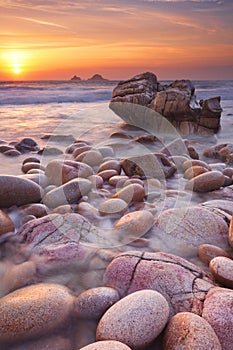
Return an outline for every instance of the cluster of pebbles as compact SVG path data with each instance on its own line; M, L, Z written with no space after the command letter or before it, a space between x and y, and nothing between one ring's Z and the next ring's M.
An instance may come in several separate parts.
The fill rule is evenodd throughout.
M199 349L231 350L233 342L233 219L233 168L231 164L233 145L218 145L207 148L201 155L188 140L175 139L163 148L154 135L138 130L138 137L131 137L130 129L112 134L107 143L96 147L85 141L78 140L67 147L64 153L57 151L61 156L47 159L34 140L28 138L9 146L1 145L0 151L8 156L27 154L22 163L22 175L0 175L0 348L4 350L35 350L39 349L64 350L128 350L158 350ZM135 145L144 145L139 151Z

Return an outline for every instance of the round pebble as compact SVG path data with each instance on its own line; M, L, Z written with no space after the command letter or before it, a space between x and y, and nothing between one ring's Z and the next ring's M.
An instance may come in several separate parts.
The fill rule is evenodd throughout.
M131 239L133 236L135 240L136 239L144 235L153 226L154 222L154 217L149 210L141 210L139 211L130 212L122 217L116 222L115 223L113 227L113 231L112 231L115 237L121 237L122 239L122 243L128 241L130 237Z
M163 341L163 349L166 350L211 350L222 350L222 348L218 338L213 329L207 321L201 317L193 313L187 312L181 312L172 317L169 322L165 330Z
M88 150L78 155L75 159L75 161L84 163L89 165L90 166L98 166L103 162L103 158L102 154L98 151L94 150Z
M108 287L99 287L95 288L89 289L88 290L80 294L76 299L74 303L74 311L75 315L81 318L90 319L99 319L106 311L110 307L118 301L120 297L118 293L115 289Z
M98 172L98 174L97 175L101 177L102 177L103 181L107 181L112 177L118 175L118 172L116 170L110 169L109 170L105 170Z
M190 190L196 192L208 192L216 190L223 186L225 180L224 176L221 172L217 171L210 171L205 173L204 173L193 178L186 183L185 188L186 190Z
M115 198L113 199L109 199L101 203L98 209L100 214L103 215L108 215L117 214L122 215L128 210L128 206L126 202L123 200L119 198Z
M117 175L112 177L109 179L109 184L112 186L122 187L124 183L127 179L130 179L128 178L130 177L121 175Z
M233 260L223 256L217 256L211 260L209 266L211 274L213 275L216 281L227 287L232 288L233 288Z
M25 178L15 176L7 175L2 175L0 178L0 207L9 207L15 205L22 205L24 204L40 202L43 194L43 190L39 185L32 181Z
M131 184L125 187L124 187L117 192L113 195L113 198L119 198L123 200L127 203L136 202L134 201L139 202L143 200L146 194L145 192L145 188L142 186L138 184Z
M199 166L204 167L208 170L211 170L211 168L206 162L199 160L186 160L183 164L183 169L184 171L193 166Z
M115 160L109 160L104 162L99 166L98 171L98 173L105 170L115 170L117 173L119 175L121 171L121 166L119 161Z
M208 172L208 171L205 167L199 166L193 166L189 168L185 171L184 175L184 179L185 178L189 180L201 174Z
M224 250L221 248L220 247L209 244L203 244L198 247L198 253L200 260L204 263L209 266L210 261L214 258L218 256L223 256L229 258L230 258L229 254Z
M47 334L59 328L69 317L73 303L73 298L66 287L58 284L43 284L33 285L19 289L11 293L0 299L0 321L0 342L9 342L21 340L25 340Z
M139 349L145 347L149 344L161 333L167 322L169 314L169 307L167 301L160 293L150 290L142 290L131 294L123 298L108 309L99 322L96 331L96 341L105 340L117 340L135 349Z
M54 208L61 205L66 204L72 204L76 202L83 196L87 194L91 189L92 185L90 181L86 179L80 178L76 179L74 179L68 182L63 185L56 188L46 193L43 199L44 204L48 207L50 208Z

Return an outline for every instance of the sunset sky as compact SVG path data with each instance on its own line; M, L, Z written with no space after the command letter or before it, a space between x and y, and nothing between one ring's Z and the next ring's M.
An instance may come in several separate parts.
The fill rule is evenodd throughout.
M124 79L136 74L146 71L154 71L160 79L188 78L193 79L233 79L233 0L227 0L85 0L0 0L0 80L25 79L69 79L75 74L85 79L98 72L108 79Z

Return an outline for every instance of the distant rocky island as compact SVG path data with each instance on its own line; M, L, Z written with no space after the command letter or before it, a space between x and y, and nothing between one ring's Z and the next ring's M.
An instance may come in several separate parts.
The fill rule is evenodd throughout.
M79 77L75 75L70 79L73 81L80 81L83 80Z
M83 80L78 76L74 75L71 79L73 81L92 81L96 82L103 81L110 81L107 79L102 77L102 75L98 74L94 74L92 77L87 79L88 80Z

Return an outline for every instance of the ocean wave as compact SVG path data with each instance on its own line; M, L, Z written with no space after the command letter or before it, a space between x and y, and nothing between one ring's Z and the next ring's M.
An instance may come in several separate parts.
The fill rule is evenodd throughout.
M54 91L48 90L43 91L38 90L30 93L21 91L19 90L10 92L6 92L0 96L0 105L28 105L39 104L62 103L81 103L90 102L107 101L111 99L112 93L111 89L89 89L85 89L65 91L59 90Z

